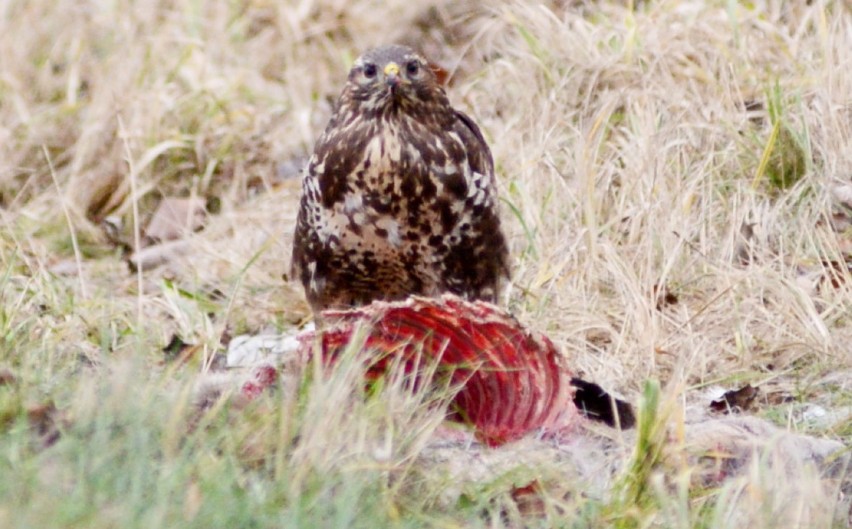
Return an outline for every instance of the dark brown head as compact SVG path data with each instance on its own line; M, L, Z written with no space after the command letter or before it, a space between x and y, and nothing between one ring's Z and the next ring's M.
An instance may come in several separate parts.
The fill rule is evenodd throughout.
M407 112L412 110L448 106L447 98L436 76L425 59L409 47L398 45L388 45L369 50L356 60L350 72L347 85L342 98L365 113L381 113L392 108L400 108Z

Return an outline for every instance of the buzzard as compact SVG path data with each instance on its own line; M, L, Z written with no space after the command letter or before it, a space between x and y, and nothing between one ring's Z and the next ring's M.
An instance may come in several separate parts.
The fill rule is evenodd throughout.
M448 292L473 300L495 301L508 274L508 251L500 225L492 155L481 132L470 117L453 108L430 65L410 47L391 45L370 50L355 61L328 125L319 138L303 176L300 205L295 232L291 275L302 282L314 313L331 308L340 309L364 305L376 300L398 300L412 295L435 296Z

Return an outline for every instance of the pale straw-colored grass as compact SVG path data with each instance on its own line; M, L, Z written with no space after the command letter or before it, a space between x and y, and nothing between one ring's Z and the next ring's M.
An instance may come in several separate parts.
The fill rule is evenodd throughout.
M503 526L524 518L507 496L512 478L448 484L416 458L440 458L424 448L437 423L433 406L392 383L386 401L357 398L359 364L337 373L314 373L315 381L235 413L221 400L206 412L195 412L191 391L230 335L291 330L310 316L299 286L286 280L299 187L295 174L324 126L352 59L369 46L397 40L420 47L450 71L449 98L482 126L496 160L504 223L512 249L513 280L503 302L523 323L551 337L577 372L635 401L647 379L661 380L663 412L651 418L678 431L686 412L706 407L706 386L764 385L769 395L757 412L790 429L850 442L852 438L852 281L830 287L829 263L850 262L850 229L831 225L849 214L832 190L852 182L852 11L843 1L734 1L564 2L319 1L167 2L0 1L0 288L2 295L0 366L15 374L15 385L0 385L1 448L0 526L188 526L226 520L235 526L374 526ZM843 508L836 490L812 477L791 486L778 466L761 459L718 491L690 486L690 467L666 463L667 474L638 475L650 488L641 505L625 505L603 493L617 478L597 475L605 484L587 497L554 478L574 471L533 458L546 448L537 444L522 456L506 455L516 474L549 485L548 521L608 528L615 519L666 527L828 527ZM180 251L159 266L133 271L125 264L162 196L200 196L216 207L201 231L187 236ZM23 410L48 399L61 411L62 436L53 449L32 448ZM184 366L163 366L161 349L174 334L201 347L203 359ZM634 434L608 441L614 469L625 468ZM807 422L802 413L812 404L848 412L834 423ZM802 178L785 188L772 180L775 169L798 170ZM123 442L138 449L139 459L121 456ZM477 452L476 462L499 456Z

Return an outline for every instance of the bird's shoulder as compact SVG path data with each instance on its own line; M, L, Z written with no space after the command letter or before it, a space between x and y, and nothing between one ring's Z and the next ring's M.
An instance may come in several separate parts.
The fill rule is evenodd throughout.
M468 160L473 172L487 177L489 183L493 183L494 175L494 166L491 151L485 138L481 130L474 120L462 111L453 109L455 118L453 128L454 132L459 135L465 147Z

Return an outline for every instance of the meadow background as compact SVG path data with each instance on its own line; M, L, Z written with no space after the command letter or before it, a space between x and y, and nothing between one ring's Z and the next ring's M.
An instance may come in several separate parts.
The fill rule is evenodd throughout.
M414 46L447 71L450 100L480 123L495 157L504 223L512 250L513 280L503 302L521 322L553 339L576 372L635 402L647 379L659 380L669 412L654 419L676 427L692 403L702 407L711 388L761 387L752 413L795 432L852 443L852 8L847 1L569 1L531 2L180 0L0 0L0 526L7 527L554 527L843 527L849 523L849 477L826 490L814 485L796 518L770 500L780 483L765 479L758 465L730 487L712 490L689 483L689 465L648 470L649 492L633 503L611 494L584 494L583 482L559 485L553 464L518 461L514 470L447 494L454 485L424 471L421 457L441 419L427 399L390 386L379 398L359 398L358 366L300 381L251 403L207 396L199 387L221 370L223 350L233 335L290 332L311 317L299 286L287 279L300 173L356 55L374 45L396 41ZM535 481L542 487L539 509L520 506L512 488ZM185 229L162 228L176 218ZM757 507L742 511L743 497Z

